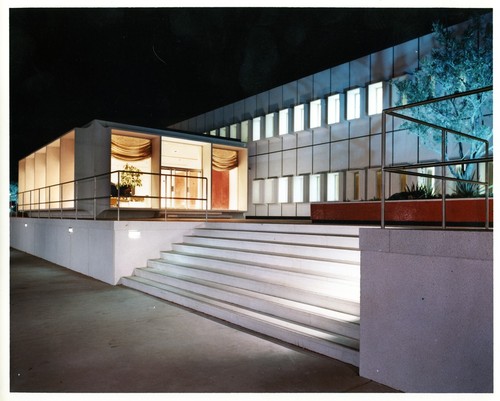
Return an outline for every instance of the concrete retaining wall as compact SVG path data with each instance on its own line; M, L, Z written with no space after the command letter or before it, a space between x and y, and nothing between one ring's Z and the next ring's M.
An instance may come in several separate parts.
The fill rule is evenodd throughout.
M159 252L163 250L170 250L172 243L182 241L183 235L188 233L201 222L165 222L133 221L99 221L56 219L18 218L10 218L10 246L70 269L113 285L117 284L121 276L130 276L136 267L144 267L147 260L160 257Z
M366 228L360 230L361 262L361 330L360 375L406 392L493 392L493 233L484 231L407 230Z

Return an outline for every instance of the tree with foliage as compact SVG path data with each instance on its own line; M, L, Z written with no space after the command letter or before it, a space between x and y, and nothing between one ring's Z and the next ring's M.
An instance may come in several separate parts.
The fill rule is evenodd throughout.
M450 28L445 28L440 24L434 24L433 31L437 45L428 57L421 59L419 67L405 79L395 79L393 83L400 95L397 105L409 104L491 86L493 82L492 25L477 18L471 22L462 34L458 35ZM492 90L471 95L444 100L406 109L402 113L410 117L490 141L493 134L491 125L486 124L484 116L492 113ZM425 125L406 121L402 128L419 137L420 143L441 154L441 131ZM484 143L455 135L460 159L468 160L486 156ZM449 170L455 178L472 179L476 169L476 163L465 163L458 167L450 165ZM458 183L457 192L471 190L472 186L466 183Z

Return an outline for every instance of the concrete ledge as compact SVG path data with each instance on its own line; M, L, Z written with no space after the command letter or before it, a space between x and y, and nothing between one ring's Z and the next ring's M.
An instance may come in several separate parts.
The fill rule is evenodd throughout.
M406 392L493 392L493 233L485 231L383 230L374 229L360 229L361 265L361 322L360 375Z
M124 221L106 221L26 218L10 218L10 246L70 269L113 285L117 284L121 277L131 275L136 267L143 267L148 259L160 257L160 251L171 250L172 243L181 241L184 235L191 233L194 228L200 226L202 222Z

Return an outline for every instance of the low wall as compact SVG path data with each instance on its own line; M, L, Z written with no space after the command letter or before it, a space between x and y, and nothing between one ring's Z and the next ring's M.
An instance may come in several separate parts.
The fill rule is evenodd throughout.
M361 326L360 375L405 392L493 392L493 233L489 231L466 231L410 230L365 228L360 230L361 264Z
M159 252L163 250L170 250L172 243L181 242L183 235L188 234L194 227L199 226L201 222L121 221L101 221L54 219L20 218L10 218L10 246L70 269L113 285L117 284L121 277L131 275L135 268L145 266L147 260L160 257Z

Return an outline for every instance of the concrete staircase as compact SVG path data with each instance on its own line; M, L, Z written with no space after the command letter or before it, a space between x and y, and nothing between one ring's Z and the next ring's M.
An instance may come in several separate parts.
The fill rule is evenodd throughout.
M173 244L171 251L161 253L161 258L148 261L147 267L136 269L133 276L121 278L123 285L213 316L243 327L354 365L359 366L359 270L358 227L292 224L209 222L194 230L193 235L186 235L182 244Z

